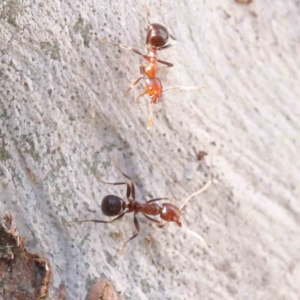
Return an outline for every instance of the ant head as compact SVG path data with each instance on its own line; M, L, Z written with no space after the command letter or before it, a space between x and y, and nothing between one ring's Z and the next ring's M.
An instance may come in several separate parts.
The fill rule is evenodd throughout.
M157 103L159 99L159 98L162 94L162 85L160 79L156 78L147 78L146 81L146 91L149 96L155 96L156 99L157 97L157 101L154 101L154 103Z
M160 215L161 219L162 219L168 222L175 222L180 227L182 227L182 223L180 219L181 217L181 211L174 205L170 203L165 203L161 206L163 207L162 211Z
M167 43L169 36L168 30L163 26L159 24L155 23L154 23L149 26L149 27L146 40L146 44L151 46L154 47L158 48L163 46Z
M108 195L104 197L101 203L101 209L103 214L107 216L116 216L123 212L125 209L125 204L124 200L117 196L113 195Z

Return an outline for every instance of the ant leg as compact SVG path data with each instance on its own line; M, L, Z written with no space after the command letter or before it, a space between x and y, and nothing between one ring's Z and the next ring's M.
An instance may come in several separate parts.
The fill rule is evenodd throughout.
M140 97L141 97L147 94L146 90L145 92L141 94L136 98L135 102L138 103Z
M152 102L150 102L149 105L149 119L147 127L147 130L150 130L152 128L153 122L153 117L154 119L153 114L153 109Z
M174 36L171 32L171 28L169 24L167 24L167 28L169 35L173 41L177 42L176 38Z
M131 185L132 195L133 200L136 201L135 198L135 188L134 183L135 182L131 181Z
M175 41L177 41L175 37L169 32L169 36Z
M159 60L157 60L158 62L167 66L168 67L172 67L175 65L173 64L165 61Z
M121 251L122 254L124 254L125 247L127 243L136 237L138 237L136 236L140 233L140 229L138 221L136 215L134 215L134 223L137 230L137 233L135 234L123 244Z
M177 43L178 42L174 39L175 40L170 43L166 45L159 47L155 48L158 50L163 50L167 49L171 47Z
M158 224L158 227L161 228L165 227L166 225L170 225L169 224L167 221L166 223L160 222L160 224Z
M149 204L147 203L152 203L158 201L165 200L172 201L173 199L165 197L161 197L163 198L157 198L149 200L145 203Z
M120 214L120 215L113 219L108 221L100 220L94 220L96 219L88 220L87 219L75 221L64 222L63 225L66 226L67 226L73 223L80 223L87 222L104 223L111 223L117 220L122 218L128 211L124 211L124 212Z
M145 217L150 220L157 223L162 223L160 221L150 217L145 214L144 215Z
M127 200L130 196L132 191L131 188L130 184L126 182L119 182L113 183L107 182L100 180L99 181L105 184L114 185L122 185L126 184L127 188L126 193Z
M152 26L152 24L150 20L150 10L148 6L149 5L143 5L145 6L146 14L147 21L149 26Z
M139 55L145 57L143 58L147 58L147 56L143 54L138 50L132 47L127 46L122 44L117 43L108 41L104 38L102 38L101 41L103 43L114 45L120 47L121 49L130 50Z
M175 37L173 36L175 35L172 35L169 24L167 26L167 30L170 37L173 41L170 43L161 47L160 46L158 50L162 50L167 49L171 47L177 43L177 41Z
M136 85L140 82L139 81L144 77L142 76L140 77L136 80L135 80L131 86L124 92L123 97L123 98L126 97L126 96L131 89Z
M127 175L121 170L114 158L113 156L111 159L117 170L121 172L121 174L129 180L130 180L130 184L132 197L135 202L135 188L134 181Z
M167 19L166 26L167 30L170 38L175 41L177 41L173 34L172 33L170 24L168 20Z
M198 89L202 89L206 87L204 86L174 86L163 90L163 92L174 89L182 90L186 90L191 89L189 90Z

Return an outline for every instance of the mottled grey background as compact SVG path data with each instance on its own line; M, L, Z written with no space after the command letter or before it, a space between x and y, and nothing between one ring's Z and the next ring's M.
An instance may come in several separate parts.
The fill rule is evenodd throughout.
M125 299L281 299L299 299L300 279L299 130L300 6L297 0L254 1L249 5L239 5L232 0L200 1L105 1L89 0L60 1L0 0L0 180L1 214L11 211L29 249L46 257L52 266L53 276L50 299L56 299L58 286L63 283L67 286L66 299L85 299L91 283L101 278L109 278ZM110 187L97 181L95 175L112 182L123 179L109 161L112 154L124 170L136 181L138 200L143 201L152 197L169 196L181 200L201 187L211 177L215 182L209 190L189 203L183 215L190 227L204 236L209 244L208 251L195 239L173 224L161 230L140 215L141 235L128 245L124 256L118 254L122 244L134 231L131 214L113 225L86 224L63 227L62 222L76 218L102 218L100 207L102 197L110 193L125 196L124 188ZM102 37L143 49L146 27L144 3L150 5L152 22L169 24L179 44L160 53L160 57L175 64L174 68L161 70L159 75L166 87L174 85L206 85L206 89L198 91L170 91L165 94L162 102L154 107L155 115L154 128L150 131L145 130L148 117L146 96L137 106L133 99L143 90L143 83L124 100L121 95L138 76L141 59L133 53L100 43ZM196 151L208 152L204 162L197 161ZM149 245L146 241L147 236L153 241Z

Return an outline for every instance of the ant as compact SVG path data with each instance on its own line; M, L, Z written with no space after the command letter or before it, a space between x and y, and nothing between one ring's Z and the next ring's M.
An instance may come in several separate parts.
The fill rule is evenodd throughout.
M123 49L130 50L146 59L141 66L140 64L140 70L141 76L133 82L133 84L127 89L123 95L124 98L132 88L137 85L142 78L146 78L145 82L146 84L145 91L136 98L135 102L138 104L139 98L147 94L152 97L149 104L149 119L147 129L151 129L153 122L153 110L152 105L159 103L162 93L168 90L175 89L183 90L186 89L200 89L205 87L203 86L176 86L163 89L160 79L156 77L158 69L157 63L163 64L167 67L173 67L173 64L162 60L157 59L158 51L167 49L173 46L177 42L173 35L169 32L165 26L157 23L151 23L149 10L147 7L147 15L148 27L146 39L146 47L147 53L146 55L134 48L118 43L107 41L104 37L101 42L117 46ZM169 37L174 41L168 43Z
M133 219L137 232L123 244L121 252L124 253L125 246L128 242L137 237L140 232L140 226L136 214L141 213L148 219L157 223L162 224L162 222L149 216L158 216L163 220L167 222L175 222L179 227L183 227L187 232L193 235L197 238L207 247L206 241L199 235L185 226L181 218L181 212L191 198L205 191L210 186L212 182L211 180L206 183L203 188L186 198L184 202L180 208L170 203L164 203L160 206L154 202L165 200L172 200L172 199L164 197L149 200L145 203L136 202L135 191L135 185L132 179L120 169L114 160L113 161L115 166L125 178L126 178L131 182L117 182L113 183L100 180L103 183L111 185L127 185L126 196L127 202L120 197L115 195L107 195L102 199L101 206L102 213L106 216L112 217L115 216L115 218L109 221L93 219L88 219L66 222L63 225L68 225L72 223L94 222L97 223L111 223L124 217L128 213L134 213ZM162 225L168 224L166 222Z

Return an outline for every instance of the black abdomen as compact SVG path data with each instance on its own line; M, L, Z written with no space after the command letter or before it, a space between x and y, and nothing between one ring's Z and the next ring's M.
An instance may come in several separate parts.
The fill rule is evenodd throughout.
M104 215L109 216L116 216L123 212L125 208L125 202L120 197L113 195L108 195L104 197L101 204L101 209Z

